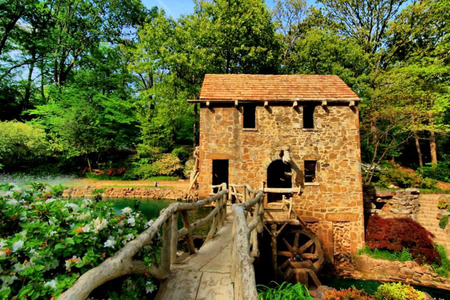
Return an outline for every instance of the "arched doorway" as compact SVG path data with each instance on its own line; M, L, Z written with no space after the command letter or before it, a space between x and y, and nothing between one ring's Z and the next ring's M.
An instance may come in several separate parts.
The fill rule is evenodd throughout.
M292 188L292 171L290 165L285 163L280 159L274 161L267 167L267 188ZM287 195L289 194L275 193L268 193L268 202L273 202L281 200L283 195Z

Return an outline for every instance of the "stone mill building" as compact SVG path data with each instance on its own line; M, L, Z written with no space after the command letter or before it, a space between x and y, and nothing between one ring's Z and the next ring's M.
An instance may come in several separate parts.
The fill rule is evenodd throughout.
M265 207L269 208L266 219L286 219L283 215L288 208L278 204L286 199L292 199L289 207L320 239L327 259L332 261L337 254L354 253L364 245L364 226L358 103L362 100L336 75L217 75L209 74L205 76L199 100L190 101L200 104L200 136L198 152L198 190L200 198L212 194L212 186L224 182L237 185L247 184L255 189L264 189L266 193Z

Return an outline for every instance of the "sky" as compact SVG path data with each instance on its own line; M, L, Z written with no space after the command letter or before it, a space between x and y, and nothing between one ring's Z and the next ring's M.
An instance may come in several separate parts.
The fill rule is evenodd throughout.
M153 6L157 6L164 9L168 15L173 16L171 17L178 18L182 14L188 14L192 13L194 8L194 4L193 0L141 0L144 5L148 8L152 8ZM274 7L276 0L265 0L266 4L270 8Z

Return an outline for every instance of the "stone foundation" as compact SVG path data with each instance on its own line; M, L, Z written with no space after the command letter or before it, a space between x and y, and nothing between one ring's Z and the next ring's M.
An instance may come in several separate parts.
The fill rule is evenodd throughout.
M188 194L183 191L167 188L105 188L105 192L100 195L104 198L134 198L157 199L164 199L175 200L192 201L197 200L197 194ZM101 187L91 187L81 187L69 188L64 191L62 197L67 198L90 198L94 196L92 192L96 189L101 189Z
M419 195L420 193L418 189L411 188L399 190L380 190L372 186L365 186L363 190L364 206L365 214L372 215L376 214L384 218L392 218L407 217L417 221L417 214L419 213L420 207Z
M375 259L365 255L354 257L354 268L340 270L340 274L342 277L366 280L386 281L391 282L397 282L399 281L410 284L430 287L442 289L450 291L450 278L439 277L437 273L433 272L429 266L422 266L413 261L408 261L404 263L397 261L392 261L379 259Z

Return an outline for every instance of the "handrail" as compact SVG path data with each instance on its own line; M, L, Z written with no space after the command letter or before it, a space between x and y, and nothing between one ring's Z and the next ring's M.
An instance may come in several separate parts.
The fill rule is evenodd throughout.
M94 289L106 282L125 275L132 274L145 274L150 273L155 279L167 279L170 273L171 264L175 263L179 237L187 236L188 249L191 254L195 253L195 249L192 236L192 231L200 226L205 224L212 220L212 225L207 237L206 241L212 238L215 234L217 229L221 228L226 217L226 209L228 192L227 185L224 183L218 186L219 190L216 194L207 199L191 203L173 203L160 212L160 216L156 219L152 225L133 240L129 242L113 256L107 259L99 265L85 273L76 281L72 287L67 290L58 298L63 300L86 299ZM133 259L134 255L151 242L162 226L163 231L162 238L161 261L159 267L155 262L151 267L138 260ZM191 224L188 217L188 211L198 209L215 201L215 208L205 217ZM178 214L181 214L184 226L182 229L178 230Z
M258 296L253 265L253 258L259 256L258 241L257 234L263 231L264 201L264 191L257 191L253 199L249 201L232 205L232 211L234 216L233 231L232 256L232 279L234 283L234 294L236 300L246 299L257 300ZM253 207L253 214L251 217L248 213ZM251 188L245 187L250 191L255 192Z

